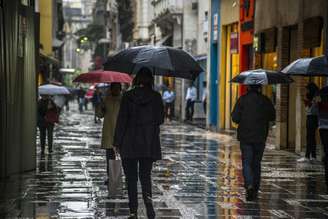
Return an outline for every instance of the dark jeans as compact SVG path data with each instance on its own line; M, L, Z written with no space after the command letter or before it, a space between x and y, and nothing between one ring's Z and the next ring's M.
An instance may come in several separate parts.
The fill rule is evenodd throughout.
M115 160L116 158L115 152L114 149L110 148L112 149L106 149L106 165L107 169L106 167L107 173L107 177L109 174L109 168L108 161L111 160Z
M188 101L187 99L186 110L186 120L191 121L192 121L194 112L194 105L195 101L193 101L189 99Z
M320 129L320 135L322 144L324 148L324 162L325 172L325 176L327 188L328 190L328 129Z
M244 184L245 188L249 188L251 185L256 191L260 188L261 172L261 161L263 156L265 145L265 143L242 143L241 141L240 145L242 157L243 172L244 180Z
M45 149L46 137L48 138L48 151L51 152L52 152L53 136L53 131L54 125L52 124L47 124L49 125L39 126L40 135L41 153L44 153Z
M164 108L165 112L165 117L168 118L170 119L168 120L172 120L174 116L174 104L173 102L171 103L165 103L165 110Z
M129 203L130 212L137 212L138 206L138 193L137 188L138 174L139 172L139 178L141 183L143 199L146 206L151 202L152 192L151 173L152 169L153 161L152 159L123 159L122 162L124 173L126 177L128 193Z
M318 127L318 118L317 116L309 115L307 116L306 129L306 141L307 139L306 148L306 158L311 158L309 157L316 158L316 131Z
M203 106L204 114L208 113L207 112L207 101L205 101L207 100L203 101Z

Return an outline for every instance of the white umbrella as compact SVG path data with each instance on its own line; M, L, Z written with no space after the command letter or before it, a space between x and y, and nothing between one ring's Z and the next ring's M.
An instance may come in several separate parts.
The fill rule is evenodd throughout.
M67 88L63 86L59 86L51 84L47 84L45 85L39 86L38 90L40 95L61 95L70 94L70 92Z

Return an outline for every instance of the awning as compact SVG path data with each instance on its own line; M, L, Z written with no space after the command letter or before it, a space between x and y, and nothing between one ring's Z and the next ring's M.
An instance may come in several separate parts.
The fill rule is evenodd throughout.
M62 46L64 42L56 38L54 38L52 43L52 47L57 48L61 47Z
M154 44L157 46L161 46L173 35L167 35L165 36L157 42Z

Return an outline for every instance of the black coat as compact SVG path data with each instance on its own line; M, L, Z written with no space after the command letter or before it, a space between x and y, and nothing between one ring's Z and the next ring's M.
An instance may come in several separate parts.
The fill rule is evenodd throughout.
M114 138L114 146L118 147L121 155L122 159L129 158L149 158L155 160L161 159L160 130L160 126L164 121L164 116L162 99L160 94L148 88L136 88L127 92L123 96L117 121Z
M234 109L232 113L232 121L238 124L237 137L240 142L247 143L265 143L268 135L269 126L269 122L275 120L275 110L273 105L270 99L258 92L254 91L250 91L245 95L241 96L236 104Z

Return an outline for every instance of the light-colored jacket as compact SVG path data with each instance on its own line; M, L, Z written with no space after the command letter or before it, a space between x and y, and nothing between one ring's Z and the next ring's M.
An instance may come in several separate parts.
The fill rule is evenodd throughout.
M106 96L104 99L104 106L105 110L103 126L102 133L101 147L105 149L109 149L113 147L113 142L117 119L120 107L121 100L121 96Z

